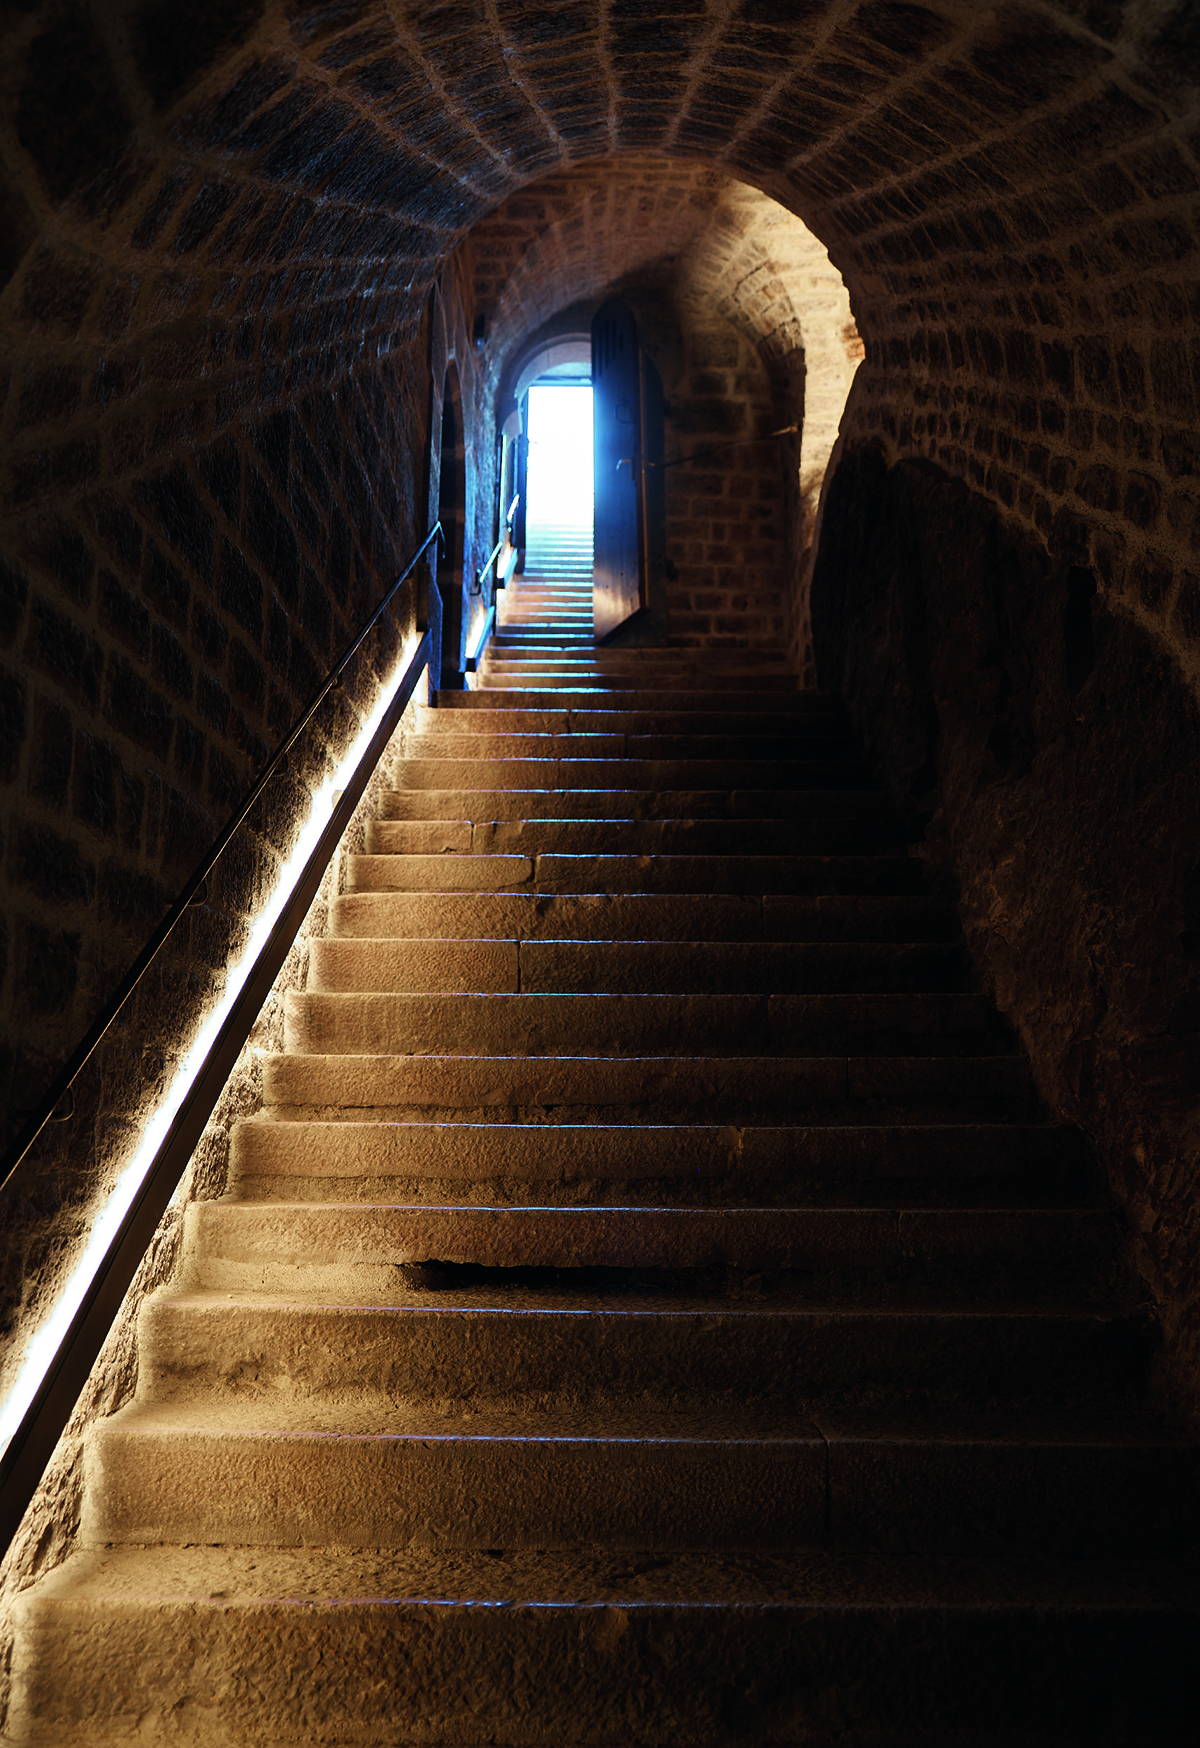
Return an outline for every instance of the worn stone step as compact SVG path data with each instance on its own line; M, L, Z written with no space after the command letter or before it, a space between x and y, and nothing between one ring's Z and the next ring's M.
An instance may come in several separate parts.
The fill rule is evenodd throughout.
M569 791L460 789L382 790L379 803L380 819L416 822L471 819L480 822L511 822L609 819L638 825L709 820L739 821L749 825L765 820L790 822L803 817L844 817L855 808L853 797L860 796L863 815L888 819L887 799L877 790L766 790L639 791L624 789L584 789ZM893 855L890 866L906 865L908 890L915 890L920 875L919 865L905 857ZM830 866L817 871L836 882L839 870Z
M348 855L345 862L349 892L527 891L549 894L608 893L733 893L755 895L807 894L834 890L895 890L895 878L912 880L911 870L900 873L894 865L902 859L854 857L651 855L638 856L543 853L535 855Z
M873 787L860 763L854 758L707 759L571 758L418 757L402 761L393 768L398 787L411 790L486 787L496 789L689 789L736 789L740 787L802 789Z
M709 1178L732 1179L749 1193L764 1179L791 1186L793 1196L851 1186L864 1179L928 1180L1023 1177L1043 1169L1049 1175L1076 1162L1080 1150L1076 1133L1050 1124L802 1126L535 1124L398 1121L282 1121L261 1117L237 1122L231 1136L230 1165L236 1181L298 1177L309 1181L394 1178L483 1181L615 1181L680 1179L700 1186Z
M714 650L678 645L664 645L653 647L631 648L616 646L595 647L586 658L588 665L597 669L616 668L638 672L648 672L673 664L720 672L733 670L754 673L772 671L783 673L794 681L795 677L786 659L776 652L750 648L731 648Z
M490 694L509 698L517 686L535 696L553 692L556 702L574 686L599 695L618 696L635 708L632 701L661 696L713 697L742 696L748 688L748 676L735 673L710 673L691 675L668 669L659 674L651 672L590 672L557 668L550 670L521 668L520 672L480 673L470 696L475 699ZM796 683L781 674L753 675L754 695L772 701L793 695Z
M761 940L765 905L779 905L778 929L788 928L790 905L802 905L805 901L709 893L701 895L646 894L422 893L343 893L330 908L331 936L342 938L399 936L616 939L684 939L698 932L710 940Z
M14 1742L77 1748L145 1743L147 1719L170 1718L174 1740L194 1748L309 1748L316 1739L399 1748L482 1748L488 1741L604 1748L637 1740L640 1748L727 1748L744 1741L826 1744L850 1716L859 1742L937 1748L1055 1748L1064 1742L1181 1742L1188 1737L1197 1606L1195 1589L1155 1563L996 1556L987 1559L770 1553L749 1556L465 1553L450 1561L431 1553L198 1548L86 1549L17 1600L17 1683L7 1728Z
M960 949L945 943L748 941L616 941L592 940L452 941L326 938L311 942L308 989L318 991L363 992L424 990L553 993L690 993L855 992L953 990L967 987Z
M958 1406L950 1429L964 1437L963 1405L1008 1397L1007 1415L1021 1417L1012 1401L1038 1399L1047 1425L1062 1425L1056 1397L1119 1391L1145 1362L1144 1342L1128 1315L1081 1300L1074 1304L796 1305L778 1293L773 1304L732 1304L717 1298L541 1289L489 1280L481 1286L421 1292L396 1279L383 1302L347 1301L344 1281L332 1297L283 1285L284 1269L264 1262L265 1289L179 1290L147 1301L139 1320L138 1404L210 1419L224 1398L255 1426L305 1416L335 1428L344 1412L389 1429L436 1405L436 1414L635 1414L668 1415L714 1409L744 1413L746 1434L768 1411L788 1422L803 1414L827 1437L889 1448L894 1472L904 1470L904 1430L919 1445L946 1431L946 1415L929 1415L930 1399ZM920 1541L891 1540L885 1518L873 1530L875 1546L910 1552ZM1006 1423L993 1408L979 1428L993 1444ZM1106 1405L1110 1435L1120 1429L1130 1441L1127 1415ZM890 1405L866 1415L854 1402L859 1392ZM873 1453L855 1453L866 1472Z
M518 760L548 760L723 761L764 760L769 764L801 760L857 762L857 750L849 735L805 727L793 733L703 732L692 734L601 732L597 731L460 733L452 726L460 719L450 715L447 726L411 735L405 749L405 760L481 760L487 762Z
M228 1400L215 1409L202 1396L189 1402L134 1404L99 1425L87 1443L88 1488L81 1529L84 1543L194 1542L304 1546L587 1549L822 1548L881 1553L1186 1553L1194 1544L1197 1448L1142 1421L1074 1416L881 1415L817 1409L807 1416L751 1409L689 1411L549 1409L537 1414L483 1409L465 1416L390 1401L383 1411L351 1402Z
M477 737L481 742L494 734L510 733L663 734L747 733L791 736L808 732L831 733L845 729L843 717L837 713L735 712L716 710L626 710L615 704L609 708L595 707L573 710L552 708L532 709L449 710L418 706L415 712L417 730L422 733L451 733Z
M536 1055L579 1053L643 1056L660 1053L666 1043L682 1054L736 1057L797 1052L865 1054L994 1053L996 1037L985 1001L976 994L785 995L488 995L325 995L294 991L285 995L285 1049L305 1054L444 1054L448 1038L465 1054Z
M980 1293L1062 1289L1064 1281L1097 1289L1105 1283L1120 1239L1120 1224L1109 1210L1094 1208L727 1208L534 1206L510 1207L263 1203L224 1199L190 1204L184 1215L183 1291L353 1294L355 1303L392 1303L403 1271L425 1263L494 1270L734 1271L743 1276L783 1270L808 1277L814 1297L828 1294L833 1280L846 1295L858 1278L868 1285L917 1285L933 1301L938 1290L972 1283ZM773 1372L763 1379L742 1378L741 1388L772 1388Z
M951 932L950 918L941 903L920 896L802 895L576 893L346 893L335 899L330 911L330 935L341 938L552 939L670 941L944 941Z
M862 791L864 806L854 807L855 793L844 796L833 791L830 806L823 806L821 793L805 798L810 804L799 818L784 820L699 821L695 820L572 820L418 821L374 820L367 825L366 852L376 854L613 853L643 855L696 854L875 854L898 843L902 834L878 796Z
M661 711L728 710L733 713L822 712L828 708L824 695L782 689L749 687L743 677L734 675L729 686L700 685L688 689L673 681L648 688L641 684L608 684L604 677L571 678L567 685L547 685L519 680L469 691L438 691L436 708L456 711L525 708L571 711L579 709L616 708L626 711Z
M851 1104L872 1101L895 1105L972 1100L1030 1102L1033 1086L1024 1057L730 1057L476 1056L448 1055L322 1056L264 1052L261 1057L265 1106L436 1107L519 1109L566 1105L695 1106L727 1114L732 1108Z
M463 1423L424 1409L387 1405L385 1427L370 1408L316 1417L316 1405L273 1403L266 1429L258 1403L226 1402L214 1420L202 1398L189 1409L180 1403L163 1410L136 1404L103 1422L88 1443L86 1503L81 1535L85 1543L197 1542L286 1546L576 1548L601 1543L614 1548L821 1546L825 1535L825 1442L815 1427L801 1419L756 1429L707 1415L593 1417L559 1414L534 1423L478 1414Z

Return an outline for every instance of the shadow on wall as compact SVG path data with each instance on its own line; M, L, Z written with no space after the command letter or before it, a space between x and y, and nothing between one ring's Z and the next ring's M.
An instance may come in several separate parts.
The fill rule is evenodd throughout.
M1130 1224L1133 1261L1158 1300L1166 1341L1165 1390L1190 1415L1200 1410L1200 813L1200 716L1190 687L1127 612L1110 608L1088 569L1051 559L1036 540L1006 524L986 500L930 463L906 461L889 470L877 448L864 447L844 455L828 487L813 585L814 634L820 685L845 692L846 703L936 880L957 890L967 946L1002 1011L1019 1029L1046 1101L1089 1133Z

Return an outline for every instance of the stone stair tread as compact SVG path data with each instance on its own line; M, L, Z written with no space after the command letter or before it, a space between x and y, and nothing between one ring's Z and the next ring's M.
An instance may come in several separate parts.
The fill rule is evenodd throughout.
M1029 1268L1051 1272L1052 1284L1036 1297L1038 1304L1073 1264L1085 1279L1100 1282L1113 1260L1118 1233L1108 1210L1080 1207L959 1209L834 1207L714 1208L429 1205L360 1203L253 1202L228 1198L190 1208L184 1222L188 1246L180 1292L265 1292L268 1279L294 1291L391 1297L400 1267L432 1263L496 1269L687 1270L801 1271L874 1276L882 1269L913 1278L931 1300L954 1291L961 1305L964 1288L998 1294L1012 1271L1025 1282ZM975 1271L965 1283L954 1271L963 1265Z
M92 1436L105 1441L163 1437L196 1440L340 1438L353 1441L408 1442L501 1441L516 1443L681 1444L728 1446L751 1444L821 1444L824 1437L809 1416L782 1416L777 1408L671 1410L605 1405L589 1409L570 1407L486 1407L477 1412L439 1411L436 1404L395 1400L292 1398L276 1393L269 1399L230 1391L215 1411L212 1397L174 1398L165 1403L134 1401L106 1419Z
M767 1056L651 1056L615 1057L587 1053L530 1057L491 1054L299 1056L290 1052L261 1052L265 1106L320 1103L340 1106L401 1104L417 1096L460 1094L489 1103L564 1102L574 1099L639 1102L671 1096L734 1100L774 1095L779 1098L844 1100L925 1096L1028 1096L1033 1088L1027 1064L1020 1056L933 1057Z
M40 1598L58 1608L179 1601L189 1608L207 1605L216 1610L283 1601L390 1608L409 1602L532 1602L595 1610L617 1604L703 1611L715 1604L766 1609L865 1608L985 1610L1160 1610L1200 1607L1200 1576L1169 1560L1095 1558L1087 1561L1035 1554L990 1557L985 1561L958 1555L898 1557L872 1554L695 1552L655 1555L642 1564L628 1553L460 1550L453 1557L422 1550L305 1549L153 1546L142 1548L116 1547L83 1549L46 1578Z
M878 790L770 790L632 791L624 789L588 789L550 794L544 790L467 789L386 789L380 797L381 821L425 822L466 819L478 823L500 823L602 821L657 824L719 821L753 825L760 822L794 818L798 813L828 808L840 813L853 805L883 813L887 803ZM911 886L914 879L914 864L887 844L885 856L858 856L854 860L886 861L906 871Z
M399 891L486 892L526 887L539 892L575 895L597 892L700 894L726 892L778 896L801 895L821 885L880 882L893 872L884 857L812 857L791 854L749 855L577 853L554 851L522 856L510 853L400 856L353 853L346 857L349 891ZM845 862L843 881L830 872L829 862Z
M965 973L957 946L940 941L816 940L589 940L540 936L536 939L328 938L312 943L308 987L312 991L369 992L440 990L552 992L556 991L680 993L713 989L719 992L772 992L797 989L873 990L882 988L951 989L964 987Z

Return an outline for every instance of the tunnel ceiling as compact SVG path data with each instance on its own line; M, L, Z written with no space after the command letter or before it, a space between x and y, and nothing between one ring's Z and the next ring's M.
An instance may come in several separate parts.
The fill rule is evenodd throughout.
M802 358L805 381L805 452L801 463L805 493L818 489L861 349L844 284L821 243L798 218L763 193L708 166L654 155L602 159L541 180L510 197L470 232L464 246L476 308L487 320L489 381L505 381L526 340L567 310L596 303L613 289L655 287L698 315L719 314L745 336L771 366Z
M770 357L781 358L804 345L818 319L835 310L843 352L857 357L859 347L842 281L822 245L799 219L757 190L706 166L658 157L633 156L597 161L534 184L508 199L471 231L466 243L476 308L487 319L492 357L506 358L513 343L572 304L598 298L611 287L640 276L671 276L683 294L717 309Z
M138 403L152 394L157 421L177 402L179 433L203 439L376 361L412 337L426 284L467 230L524 187L586 160L647 153L700 161L777 199L821 237L844 276L868 355L856 394L859 425L891 450L931 456L1066 550L1073 549L1200 676L1200 585L1187 569L1200 468L1192 356L1179 350L1195 319L1196 33L1186 6L980 5L975 1L741 0L741 4L379 4L233 0L190 9L169 0L8 8L4 41L8 349L6 371L4 504L19 510L152 465Z

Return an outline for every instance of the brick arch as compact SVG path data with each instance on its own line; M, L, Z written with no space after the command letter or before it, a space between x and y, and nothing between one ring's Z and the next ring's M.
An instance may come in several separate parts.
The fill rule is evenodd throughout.
M804 378L800 493L810 520L862 348L843 281L816 236L793 214L757 190L702 163L635 155L597 161L531 185L509 199L471 230L464 246L477 305L489 322L489 375L498 380L512 346L574 304L599 299L613 285L669 270L684 300L719 311L782 375L797 359Z

